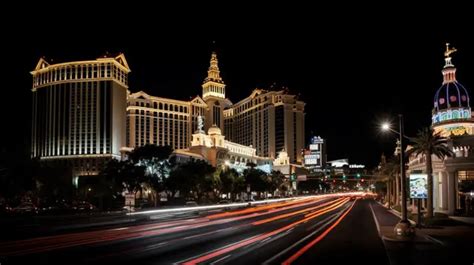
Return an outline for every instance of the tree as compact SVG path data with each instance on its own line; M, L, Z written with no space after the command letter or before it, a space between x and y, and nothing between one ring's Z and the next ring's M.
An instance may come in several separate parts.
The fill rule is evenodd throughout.
M387 183L387 191L389 207L393 200L394 204L399 204L399 180L398 176L400 175L400 163L399 156L395 156L388 160L383 166L380 170L381 175L384 176Z
M106 167L103 172L107 179L112 182L115 187L114 189L117 191L124 190L124 189L131 193L135 193L142 189L142 184L146 181L145 174L145 166L138 166L134 164L129 160L125 161L118 161L113 159L108 162Z
M165 180L169 175L170 170L171 166L168 159L172 152L171 147L167 146L160 146L148 144L143 146L135 148L129 155L129 160L134 164L138 166L143 166L145 169L145 175L146 179L144 181L149 187L153 188L154 192L154 203L156 207L159 193L165 190Z
M238 172L234 169L231 168L227 169L218 171L221 185L221 189L222 193L227 194L231 193L231 198L237 191L238 193L238 180L239 176Z
M218 183L214 175L215 169L205 161L192 159L185 163L176 165L170 172L169 178L166 181L166 186L173 194L177 191L179 191L181 196L191 196L196 196L198 201L206 194L210 192L214 192L214 189Z
M447 143L447 138L441 136L439 132L435 133L433 131L431 128L424 128L418 132L417 136L409 139L413 142L413 148L408 151L408 155L415 154L413 155L417 156L421 155L425 157L426 161L426 172L428 180L428 190L427 213L427 217L429 218L433 217L433 183L432 170L433 172L432 163L432 154L442 160L446 158L454 155L454 153L448 148Z
M270 182L269 185L269 189L268 191L272 193L274 196L274 192L277 190L281 192L282 191L282 187L284 183L285 178L284 174L279 171L272 170L272 171L269 175Z
M261 192L263 192L268 189L268 187L267 174L263 171L259 169L253 168L255 167L251 167L244 170L243 173L246 185L250 185L252 191Z

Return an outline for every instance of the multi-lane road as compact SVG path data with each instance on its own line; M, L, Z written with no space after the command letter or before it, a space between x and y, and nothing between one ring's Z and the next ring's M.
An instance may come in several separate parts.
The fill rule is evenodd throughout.
M0 242L0 256L5 264L41 264L106 264L113 263L128 264L132 263L141 264L312 264L339 264L343 262L358 263L388 264L387 257L369 206L372 201L358 196L340 195L324 195L231 210L203 211L199 214L192 214L185 218L179 215L144 224L48 236L14 241Z

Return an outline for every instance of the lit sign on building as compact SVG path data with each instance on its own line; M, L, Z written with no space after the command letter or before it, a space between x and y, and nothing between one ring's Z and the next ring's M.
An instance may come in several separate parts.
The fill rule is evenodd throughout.
M325 154L322 154L323 150L324 139L318 136L315 136L310 139L309 151L306 151L304 157L304 161L306 166L321 167L322 167L323 162L321 157Z
M410 198L415 199L425 199L428 197L427 194L427 175L425 174L411 174L410 177L409 187L410 189Z
M467 133L467 129L463 126L458 126L454 127L450 127L445 129L451 134L457 136L463 135Z
M322 138L318 136L315 136L311 138L311 144L322 144L324 143L324 139L322 139Z
M445 111L441 111L436 113L432 116L432 120L433 124L434 124L451 120L468 119L472 118L471 117L471 109L469 108L459 108L455 109L449 109Z
M312 154L310 155L306 155L304 156L305 160L305 165L319 165L320 167L321 163L320 154Z
M311 144L310 146L310 150L319 150L319 144Z
M351 164L350 163L349 168L365 168L365 165L357 164Z

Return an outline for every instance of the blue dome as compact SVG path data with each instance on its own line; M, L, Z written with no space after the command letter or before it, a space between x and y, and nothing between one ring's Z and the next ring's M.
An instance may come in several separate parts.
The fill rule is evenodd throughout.
M437 91L434 97L434 107L433 111L436 112L452 108L470 108L469 95L466 89L463 85L456 81L451 81L453 82L448 82L443 84Z

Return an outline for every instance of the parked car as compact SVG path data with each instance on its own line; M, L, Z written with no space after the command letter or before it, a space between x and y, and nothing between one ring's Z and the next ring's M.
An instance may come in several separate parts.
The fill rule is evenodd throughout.
M198 205L196 201L187 201L186 204L186 206L197 206Z
M65 200L58 200L52 203L48 204L47 204L42 207L41 206L41 211L46 214L63 214L68 213L73 211L72 206L68 204Z
M38 213L38 207L36 207L33 203L29 202L24 202L22 203L16 207L13 208L13 212L17 214L34 214Z
M229 200L222 200L217 203L219 204L229 204L232 202Z
M77 202L73 202L72 209L78 211L91 211L96 209L96 207L90 203L85 201L75 201Z

